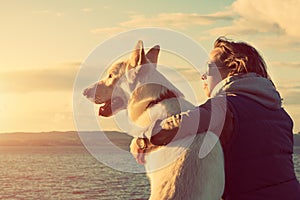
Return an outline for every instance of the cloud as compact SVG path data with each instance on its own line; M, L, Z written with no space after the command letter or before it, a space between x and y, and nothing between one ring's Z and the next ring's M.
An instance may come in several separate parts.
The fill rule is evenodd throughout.
M183 67L181 66L175 66L175 65L171 68L158 68L158 72L159 71L169 80L173 83L184 82L196 81L200 81L201 79L202 72L200 72L190 66Z
M51 13L51 11L46 9L44 10L39 10L33 11L33 13L38 14L47 14Z
M127 29L120 27L112 27L110 28L98 28L90 30L90 33L95 34L102 34L110 36L124 31Z
M300 90L295 91L285 92L283 96L284 102L285 104L290 105L300 105Z
M300 105L300 81L294 81L290 82L287 82L283 84L279 84L277 87L278 90L280 91L281 95L282 96L284 101L283 101L285 105Z
M287 68L286 67L294 69L300 69L300 62L284 62L280 61L282 62L276 61L278 62L271 62L271 65L275 67L283 67Z
M50 67L52 68L39 69L21 70L1 71L0 76L0 92L5 93L21 93L47 91L59 91L72 90L74 81L75 81L77 71L78 71L80 64L79 62L74 62L72 63L65 63L58 66Z
M197 26L210 25L214 23L218 20L232 21L235 17L234 13L228 11L223 12L218 12L210 14L204 15L197 13L161 13L150 17L145 15L137 14L134 12L128 12L128 14L132 14L128 17L131 19L122 22L117 26L109 28L98 28L90 30L91 33L96 34L115 34L126 30L131 28L142 27L162 27L166 28L185 29L190 27Z
M49 10L45 9L47 10L41 10L33 11L34 14L44 14L51 15L55 16L60 17L65 15L65 13L60 11L55 11Z
M210 33L214 35L247 35L251 36L255 35L260 37L260 41L262 45L270 47L300 48L300 42L296 42L300 40L300 26L297 25L299 21L299 16L298 12L300 5L300 1L294 0L281 1L265 0L264 1L258 0L238 0L226 9L232 11L237 17L233 19L232 24L226 26L222 26L209 30Z
M130 20L120 23L121 26L126 27L146 27L148 26L169 27L181 29L185 29L185 28L197 25L209 25L220 19L225 20L232 20L233 16L228 12L218 12L220 13L216 13L208 15L204 15L196 13L165 13L157 14L159 15L153 17L149 17L144 15L134 15L130 16Z
M276 87L284 92L300 92L300 81L295 81L295 82L278 85L280 86ZM299 97L300 99L300 94ZM300 104L300 101L299 102Z
M208 28L207 31L203 31L204 35L217 36L223 35L237 37L253 37L262 47L275 48L282 50L300 50L300 26L298 26L299 18L298 9L300 6L300 1L298 0L275 1L271 0L236 0L230 6L225 7L223 11L208 14L192 13L162 13L152 16L148 16L141 14L131 14L128 20L123 21L116 26L111 28L102 28L91 30L91 33L97 34L101 34L105 33L109 34L113 33L114 34L131 28L142 27L161 27L181 30L185 30L189 28L200 27L204 27ZM218 22L227 22L225 23L216 23ZM206 36L204 39L208 39Z
M85 13L90 13L94 11L92 8L82 8L81 11Z

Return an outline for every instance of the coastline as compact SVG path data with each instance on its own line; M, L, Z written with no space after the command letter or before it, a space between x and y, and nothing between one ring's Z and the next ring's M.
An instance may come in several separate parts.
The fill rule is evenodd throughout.
M77 131L68 131L64 132L56 131L49 132L33 132L35 133L27 132L3 133L0 134L0 147L19 146L35 147L36 146L81 146L83 147L84 145L81 140ZM89 140L91 138L90 140L93 145L105 145L109 141L113 143L123 149L129 149L129 145L131 141L131 137L124 133L113 131L105 131L104 133L107 139L100 141L94 141L91 136L95 134L102 134L99 132L88 131L84 132Z
M59 131L53 131L49 132L26 132L4 133L0 134L0 147L9 146L84 146L81 140L77 131L67 131L63 132ZM113 143L124 148L128 148L132 138L126 134L121 132L113 131L104 131L105 136ZM294 145L298 150L300 147L300 134L294 134ZM87 136L94 134L101 134L100 132L94 131L87 131L83 133L88 135ZM107 140L103 141L93 141L94 145L100 145L107 142Z

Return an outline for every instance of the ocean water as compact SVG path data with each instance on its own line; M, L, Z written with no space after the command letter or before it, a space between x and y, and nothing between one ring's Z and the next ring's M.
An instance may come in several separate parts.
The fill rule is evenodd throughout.
M0 147L0 199L20 199L39 200L50 199L57 200L61 199L74 200L80 199L85 200L101 199L105 200L120 199L120 200L133 199L137 200L148 199L150 193L149 182L145 174L136 174L120 172L112 169L104 165L94 158L82 147Z
M150 193L149 182L145 174L137 174L120 172L112 169L104 165L93 157L82 147L0 147L0 199L28 199L32 200L55 199L55 200L62 199L72 200L81 199L98 199L105 200L120 199L124 200L128 199L137 200L148 199ZM294 161L298 180L300 180L300 148L295 148Z

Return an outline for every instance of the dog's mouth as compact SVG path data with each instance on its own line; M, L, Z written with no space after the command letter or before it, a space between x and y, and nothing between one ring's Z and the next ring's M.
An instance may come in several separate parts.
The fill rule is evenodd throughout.
M113 113L115 113L120 110L124 106L124 102L122 98L118 97L113 98L101 104L99 108L99 116L109 117L113 115Z

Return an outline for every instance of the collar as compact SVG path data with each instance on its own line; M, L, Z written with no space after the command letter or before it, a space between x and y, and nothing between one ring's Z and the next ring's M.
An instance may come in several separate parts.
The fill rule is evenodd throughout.
M148 138L145 138L139 137L136 139L136 143L139 149L140 150L144 153L146 153L150 152L150 151L155 149L159 147L160 146L153 145Z
M159 98L154 100L150 101L146 108L147 109L155 105L156 104L157 104L162 101L166 99L175 98L179 97L175 94L175 93L170 90L167 90L167 92L163 94L161 94Z
M149 139L145 138L143 138L139 137L138 139L137 137L136 143L140 150L146 150L147 148L148 147L149 147L151 143L150 143Z

